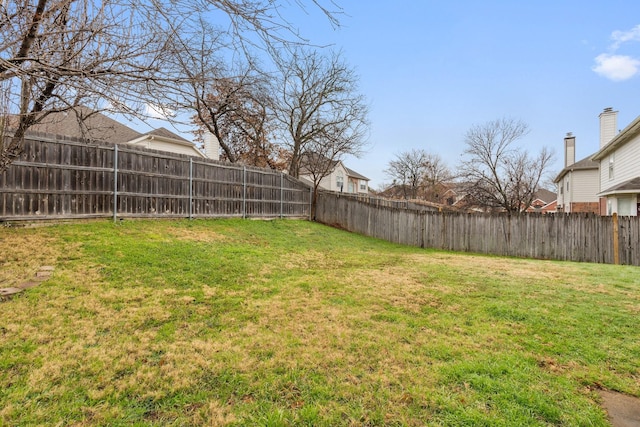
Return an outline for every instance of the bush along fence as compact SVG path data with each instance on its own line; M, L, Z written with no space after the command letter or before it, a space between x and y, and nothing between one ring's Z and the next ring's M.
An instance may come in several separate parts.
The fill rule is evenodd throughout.
M315 216L317 221L353 232L401 244L446 250L530 258L633 265L640 266L640 217L606 217L590 214L556 214L552 215L532 214L519 215L442 212L397 208L372 204L365 201L330 193L320 192Z
M230 164L212 160L124 145L102 145L90 144L77 140L63 140L44 138L30 138L25 141L24 152L0 176L0 221L51 219L71 219L105 217L121 218L134 217L198 218L211 217L284 217L309 218L311 210L311 189L307 184L276 171Z

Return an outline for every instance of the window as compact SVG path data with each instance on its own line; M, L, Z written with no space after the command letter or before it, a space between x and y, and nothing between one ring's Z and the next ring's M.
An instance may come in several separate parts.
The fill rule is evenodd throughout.
M625 198L618 198L617 202L618 206L618 215L621 216L629 216L633 214L632 211L633 204L634 200L633 199L628 197L623 197Z
M609 158L609 178L610 180L614 179L614 169L615 153L612 153Z
M360 180L360 190L362 191L366 191L367 189L367 185L365 180Z
M342 173L342 171L338 171L336 175L336 186L338 190L338 191L342 192L343 191L344 183L344 177Z

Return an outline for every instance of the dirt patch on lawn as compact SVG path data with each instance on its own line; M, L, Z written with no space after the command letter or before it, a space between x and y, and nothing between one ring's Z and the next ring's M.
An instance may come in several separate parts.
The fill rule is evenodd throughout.
M640 399L636 397L630 396L620 393L605 390L601 390L599 393L602 399L602 405L606 411L613 427L640 427Z

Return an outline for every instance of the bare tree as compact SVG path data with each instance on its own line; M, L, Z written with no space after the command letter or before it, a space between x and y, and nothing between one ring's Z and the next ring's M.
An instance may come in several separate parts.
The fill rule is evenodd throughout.
M450 184L453 179L453 174L449 168L438 154L433 154L429 153L427 156L427 165L426 172L423 179L423 190L422 197L428 201L438 203L443 203L443 196L447 189L447 185Z
M358 78L354 71L341 58L340 53L332 53L326 57L317 51L298 48L291 55L288 61L279 64L282 75L275 107L275 112L286 148L290 151L289 174L295 177L300 175L301 159L308 154L319 154L333 162L346 155L359 155L365 146L369 123L367 118L368 110L364 97L358 91ZM320 172L318 179L324 178Z
M177 75L164 73L168 39L191 38L192 23L204 19L227 19L226 30L236 52L242 54L251 46L260 44L268 51L275 52L280 45L290 40L297 44L302 41L294 26L282 18L281 12L288 3L275 0L176 0L169 2L114 0L107 1L89 0L16 0L0 3L0 91L9 95L1 98L0 111L5 113L3 129L12 127L12 138L0 139L0 170L4 169L21 151L24 136L28 129L51 113L73 109L81 105L96 109L109 108L128 114L141 113L154 98L151 92L155 83L172 81ZM331 11L318 0L311 0L311 4L320 8L335 26L339 12ZM305 3L296 1L296 6L303 7Z
M270 107L271 102L270 95L260 84L249 87L251 91L228 113L220 123L221 133L224 134L237 160L248 165L283 170L287 166L283 163L281 148L274 143L272 138L274 125Z
M431 166L432 156L422 149L412 149L395 155L395 159L391 160L384 172L389 177L394 181L392 185L400 188L405 199L416 199L425 182L428 173ZM434 174L438 170L432 170Z
M278 152L270 137L274 127L273 122L271 92L267 77L257 66L257 62L246 49L242 55L235 55L236 48L226 32L216 29L203 19L169 24L173 35L166 44L165 73L172 77L162 81L154 81L151 86L160 90L149 90L157 95L156 105L167 107L167 113L189 117L189 122L197 124L196 137L202 141L204 134L208 132L215 135L222 150L222 158L234 163L240 161L247 164L264 167L277 168L276 156Z
M512 213L519 213L525 211L533 201L535 193L539 188L541 180L551 163L553 155L547 148L542 148L538 155L534 157L520 147L516 147L515 143L530 132L528 125L522 121L508 118L504 118L471 127L465 135L466 148L464 152L466 157L461 166L459 175L469 196L479 205L490 210L497 209Z
M95 104L100 100L117 102L133 102L131 95L143 80L154 76L160 45L147 18L153 19L151 10L143 12L134 6L126 9L116 2L100 2L88 0L40 0L36 2L22 0L13 2L3 2L0 11L0 82L9 93L4 108L14 119L10 124L14 131L12 139L0 141L0 171L19 154L23 138L27 130L51 112L67 110L82 104Z

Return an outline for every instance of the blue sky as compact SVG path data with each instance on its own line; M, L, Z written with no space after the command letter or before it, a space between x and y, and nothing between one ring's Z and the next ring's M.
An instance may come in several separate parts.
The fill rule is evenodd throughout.
M456 169L464 149L464 134L473 125L504 117L511 117L525 121L532 131L520 142L534 153L544 145L556 151L553 175L563 167L563 138L568 131L575 134L578 160L598 149L598 116L606 106L619 111L618 123L621 130L640 114L640 3L635 0L553 1L422 1L358 1L336 0L344 9L340 28L334 28L309 6L307 13L297 11L288 17L312 43L342 50L346 61L356 69L361 78L360 89L369 100L371 128L368 151L360 159L346 158L346 165L370 178L372 189L391 181L383 172L395 154L414 148L421 148L440 156L450 168Z
M619 111L618 124L622 129L640 113L640 1L543 1L531 2L509 1L372 1L342 2L346 15L342 19L343 27L335 30L313 15L308 16L312 25L300 28L313 42L333 44L344 51L345 57L357 70L361 78L361 91L368 97L371 107L370 150L360 159L347 159L348 166L369 177L374 188L390 180L382 173L391 157L402 151L417 147L439 154L450 167L456 168L464 149L464 134L472 125L507 116L521 119L529 124L531 132L521 143L535 152L545 145L556 150L555 173L563 167L563 139L567 131L576 134L577 157L582 158L596 151L599 143L598 116L606 106Z

